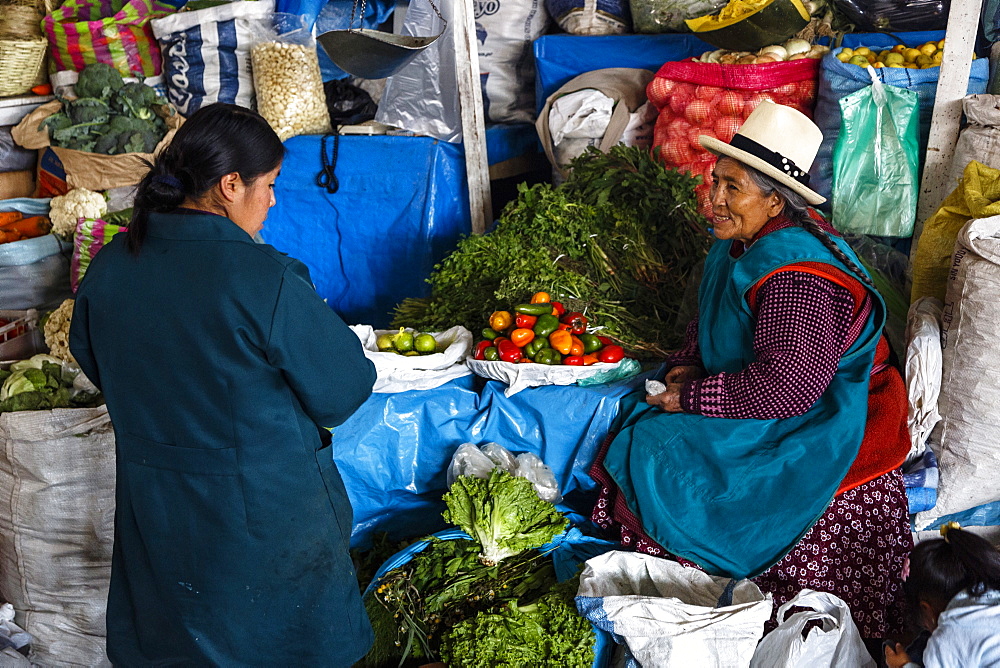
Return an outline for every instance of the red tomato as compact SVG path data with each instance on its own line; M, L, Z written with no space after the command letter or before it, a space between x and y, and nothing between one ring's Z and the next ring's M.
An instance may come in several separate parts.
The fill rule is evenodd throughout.
M579 366L583 366L583 359L584 359L582 355L572 355L570 356L564 357L562 362L564 365Z
M597 354L599 361L607 363L614 363L620 361L624 356L624 351L622 347L617 345L609 345L602 348Z

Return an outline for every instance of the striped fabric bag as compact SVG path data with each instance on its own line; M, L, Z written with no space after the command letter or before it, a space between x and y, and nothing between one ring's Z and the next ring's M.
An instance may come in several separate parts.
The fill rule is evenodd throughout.
M102 248L118 233L126 231L128 227L108 223L100 219L81 219L78 222L74 237L74 247L71 260L70 275L71 289L75 293L94 256Z
M80 72L88 65L100 62L114 66L124 76L150 77L160 75L162 68L162 58L149 21L176 11L175 7L162 0L67 0L62 6L43 19L43 29L49 42L50 68L54 71L70 70Z

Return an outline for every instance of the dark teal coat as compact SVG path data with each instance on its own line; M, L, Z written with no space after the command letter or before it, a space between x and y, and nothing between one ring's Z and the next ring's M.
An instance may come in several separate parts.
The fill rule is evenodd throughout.
M122 234L97 254L79 290L70 337L72 351L84 372L104 393L117 440L116 530L107 618L109 657L115 665L348 666L366 652L372 637L348 551L353 515L324 428L343 423L370 394L376 376L373 366L364 356L358 339L315 293L305 266L267 245L257 244L229 219L215 215L175 213L151 215L148 238L137 258L126 252Z

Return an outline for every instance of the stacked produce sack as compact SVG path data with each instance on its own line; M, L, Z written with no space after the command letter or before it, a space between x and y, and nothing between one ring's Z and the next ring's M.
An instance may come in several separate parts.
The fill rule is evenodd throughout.
M832 194L833 164L833 149L841 130L841 99L871 84L871 78L860 58L850 61L859 55L876 69L876 75L883 84L916 91L919 102L919 156L923 156L926 150L940 67L934 63L934 54L942 46L944 31L925 32L901 33L894 35L870 34L849 34L844 37L842 45L823 57L815 109L815 121L823 132L824 138L811 170L810 188L830 199ZM968 89L968 94L985 93L989 75L989 63L985 58L972 61ZM924 46L929 53L917 52L931 60L918 62L918 55L906 49ZM899 64L897 56L888 56L895 51L904 61ZM929 46L933 42L934 52Z
M649 100L661 111L655 127L653 146L659 149L659 158L667 166L702 178L702 184L697 187L699 211L706 216L712 215L708 198L710 175L716 157L700 146L698 136L705 135L729 142L747 117L764 99L790 106L812 117L820 58L825 53L826 47L811 45L803 40L793 39L784 44L765 47L755 54L720 50L703 54L701 58L664 64L646 90Z

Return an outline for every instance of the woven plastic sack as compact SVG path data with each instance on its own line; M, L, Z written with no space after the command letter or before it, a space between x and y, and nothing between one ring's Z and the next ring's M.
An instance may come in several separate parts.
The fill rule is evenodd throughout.
M127 227L107 223L100 219L86 219L80 218L74 236L74 246L70 269L71 290L75 293L94 256L102 248L118 233L126 231Z
M49 42L50 68L54 71L70 70L81 71L88 65L100 62L114 66L124 77L140 73L143 78L159 75L162 69L161 54L149 21L175 11L175 7L160 0L67 0L61 7L43 19L42 25Z
M871 77L864 68L839 61L836 56L842 49L838 47L822 57L814 120L823 132L824 138L810 172L811 177L809 187L831 201L833 168L832 154L841 126L840 99L871 84ZM875 70L881 83L913 91L918 94L920 118L919 127L919 154L922 166L927 144L940 67L924 69L882 68ZM890 49L899 42L911 46L919 46L927 41L944 39L944 31L905 33L892 36L877 34L855 34L844 36L843 47L867 46L873 50ZM985 93L989 77L989 63L987 59L978 59L972 62L968 87L968 94Z
M71 295L69 288L69 273L71 245L52 234L47 234L39 237L0 244L0 309L22 310L57 304ZM49 199L20 198L0 201L0 211L18 211L25 215L49 215Z
M945 198L938 210L924 224L913 259L911 303L922 297L934 297L944 302L955 243L961 229L969 220L1000 215L1000 171L986 166L973 160L967 166L957 188Z
M708 197L711 171L716 157L699 145L698 137L703 134L729 142L751 112L764 100L790 106L812 118L816 91L819 61L815 59L802 59L794 61L752 65L701 63L690 60L665 63L647 88L647 97L660 111L654 130L653 146L659 148L659 158L667 166L702 178L702 184L696 188L699 210L708 218L712 214Z
M727 0L630 0L634 31L640 33L687 32L685 20L715 13L727 4Z
M994 169L1000 169L1000 95L980 94L967 96L963 101L963 109L967 122L957 141L948 184L955 184L961 179L967 165L974 160Z
M105 407L0 413L0 596L15 606L16 622L35 637L30 658L35 666L111 666L105 654L106 603L110 579L115 503L115 446L113 430Z
M918 128L919 114L917 94L911 91L882 84L877 77L874 68L869 68L872 84L840 100L842 119L840 135L834 149L833 224L840 232L892 237L908 237L912 234L916 210L918 190Z
M941 418L931 442L939 463L940 478L937 503L933 510L917 514L915 525L917 531L926 528L938 518L1000 500L1000 414L996 409L1000 399L1000 307L1000 215L971 221L962 228L955 243L955 251L948 277L947 295L944 301L941 335L942 349L942 380L938 403Z

